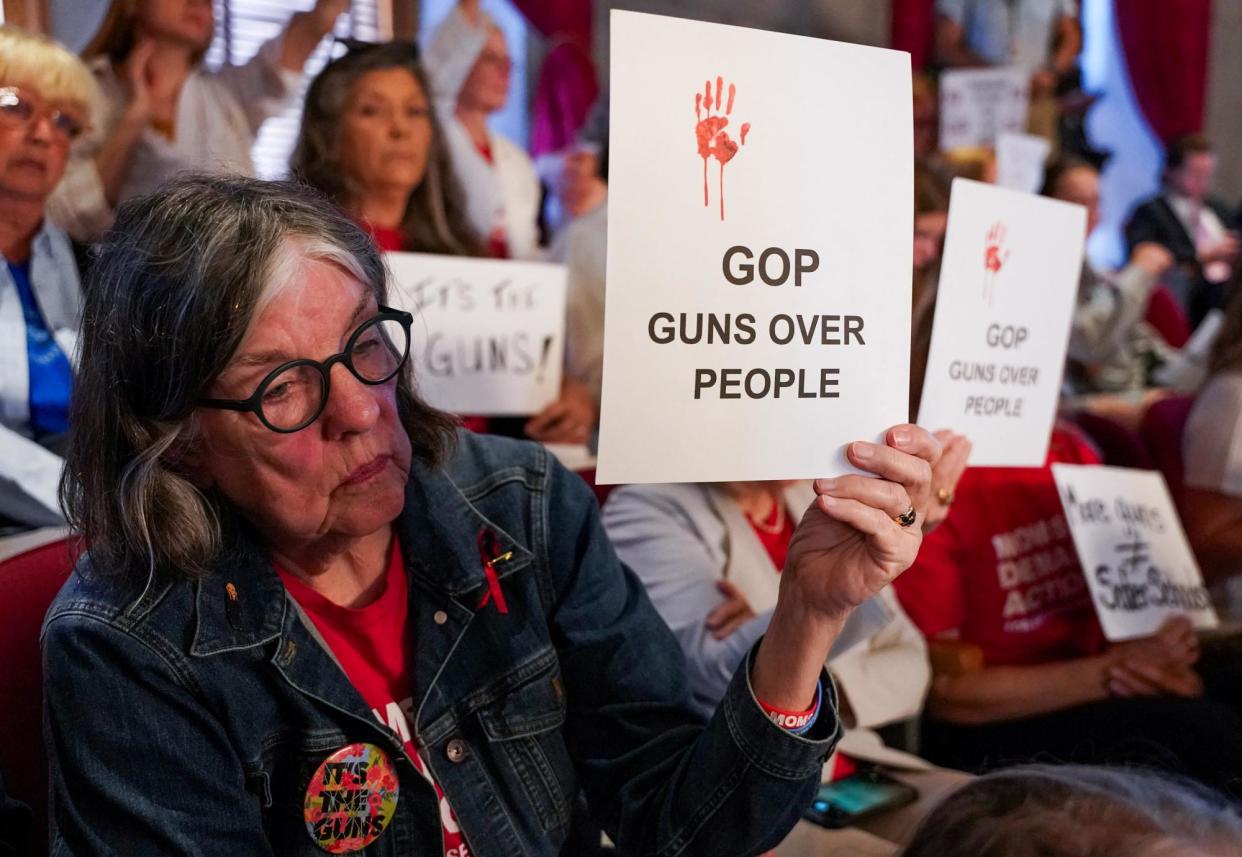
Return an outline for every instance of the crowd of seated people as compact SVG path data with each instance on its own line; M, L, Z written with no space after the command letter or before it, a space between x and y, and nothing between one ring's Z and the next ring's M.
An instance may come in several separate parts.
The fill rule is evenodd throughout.
M776 846L820 783L907 759L944 776L949 798L908 809L906 854L1237 854L1242 822L1242 647L1226 634L1206 640L1182 617L1147 637L1110 644L1098 622L1050 468L1112 460L1084 411L1134 433L1155 406L1189 395L1173 496L1227 629L1242 610L1242 270L1236 219L1213 194L1216 151L1201 134L1168 143L1160 193L1131 212L1125 262L1114 271L1084 260L1070 334L1062 407L1042 468L968 468L972 438L902 426L850 448L851 462L908 495L918 523L875 534L833 500L868 496L869 479L620 486L601 506L535 444L592 444L600 415L608 213L607 104L599 105L545 189L523 147L487 124L511 96L509 46L478 0L460 0L423 45L342 41L307 88L286 184L251 180L256 133L301 90L302 70L349 2L315 0L242 66L203 64L217 24L208 0L115 0L81 58L47 38L0 25L0 537L65 525L86 537L87 555L50 612L43 643L52 823L58 854L193 852L206 836L231 853L308 839L300 802L316 761L361 727L429 787L403 797L396 824L412 849L469 857L463 831L537 854L551 840L593 855L603 828L626 854L683 836L689 853L761 853ZM402 367L411 346L410 316L387 305L384 252L557 262L568 269L562 394L542 412L516 420L442 414L425 405ZM1100 165L1056 126L1082 41L1073 0L1011 5L938 0L935 53L940 67L1017 63L1032 75L1032 129L1058 137L1041 193L1086 208L1089 234L1100 222ZM910 414L917 415L934 314L953 177L995 181L994 151L937 152L935 82L916 77ZM417 635L474 623L494 648L465 652L460 675L442 676L443 652ZM843 614L806 576L828 566L806 543L829 530L841 541L833 578L854 597ZM0 770L0 856L32 842L30 812L4 795L13 774ZM1194 380L1168 373L1202 323L1210 351ZM541 198L551 194L565 219L540 247ZM1057 851L1061 825L1074 825L1080 849ZM146 761L126 757L128 745L151 738ZM413 686L441 682L420 709Z

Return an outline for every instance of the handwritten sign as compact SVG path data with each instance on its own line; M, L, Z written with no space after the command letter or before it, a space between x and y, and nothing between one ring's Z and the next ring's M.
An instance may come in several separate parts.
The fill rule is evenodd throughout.
M960 147L993 147L1002 132L1022 132L1025 128L1029 102L1029 80L1026 72L1018 68L985 68L981 69L958 69L945 71L940 78L940 147L946 151Z
M1045 460L1063 375L1072 315L1081 273L1087 213L1079 206L960 179L954 180L933 330L918 422L931 430L947 428L967 434L973 445L970 463L977 466L1041 466Z
M566 283L564 267L555 265L408 253L390 253L386 256L393 278L389 297L394 306L414 313L411 353L418 392L433 406L457 414L484 415L529 415L539 411L559 395L564 344Z
M1201 574L1162 476L1157 472L1125 468L1055 464L1052 468L1082 567L1086 574L1101 625L1108 640L1117 641L1150 635L1170 616L1185 615L1199 628L1213 628L1219 623Z
M999 134L996 143L997 170L996 185L1027 193L1037 193L1041 189L1045 174L1045 165L1051 150L1051 145L1047 139L1034 135L1005 132Z
M828 475L848 469L841 452L847 440L878 439L889 426L905 421L910 304L912 143L909 56L886 50L636 13L613 11L608 280L598 481L602 483L782 479Z

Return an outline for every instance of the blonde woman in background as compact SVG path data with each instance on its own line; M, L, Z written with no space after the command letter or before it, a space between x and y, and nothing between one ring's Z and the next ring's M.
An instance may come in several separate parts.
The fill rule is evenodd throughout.
M57 488L63 466L61 455L68 426L68 407L74 380L73 361L80 316L81 294L79 274L69 239L45 217L45 203L63 174L71 143L88 128L88 106L95 90L91 76L78 57L57 43L11 26L0 26L0 532L63 523L57 500Z

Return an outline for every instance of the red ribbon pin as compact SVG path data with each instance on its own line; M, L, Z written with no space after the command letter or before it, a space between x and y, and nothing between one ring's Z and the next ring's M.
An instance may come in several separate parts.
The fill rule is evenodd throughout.
M502 554L496 537L490 530L484 530L479 533L478 541L481 558L483 562L487 588L483 594L476 609L480 609L493 600L499 613L508 614L508 609L504 594L501 589L494 565L496 562L505 561L512 557L511 551Z

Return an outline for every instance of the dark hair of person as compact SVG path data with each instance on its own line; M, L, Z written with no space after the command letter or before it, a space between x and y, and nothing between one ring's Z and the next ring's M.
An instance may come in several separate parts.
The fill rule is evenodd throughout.
M61 483L61 502L69 523L83 535L95 569L101 574L152 576L202 575L220 550L226 533L238 520L223 497L196 485L184 461L200 441L196 406L231 359L258 314L276 290L296 276L302 261L312 258L347 269L385 303L388 273L371 237L327 199L303 185L238 177L186 176L120 205L115 225L98 248L85 292L80 367L74 386L66 463ZM434 467L450 454L455 440L455 420L425 404L417 395L408 367L397 379L398 413L417 460Z
M432 132L424 180L411 192L400 227L406 251L484 257L487 249L468 221L464 195L456 180L443 130L433 105L430 86L417 58L416 48L408 43L390 42L375 44L353 43L350 51L327 65L314 80L307 91L299 134L290 163L292 177L320 190L347 210L359 194L340 158L340 123L356 83L368 73L399 68L411 73L427 98Z
M1044 178L1040 191L1040 195L1048 197L1056 197L1062 177L1075 170L1087 169L1095 173L1099 172L1098 168L1088 160L1078 155L1070 154L1065 154L1050 160L1045 167Z
M948 212L950 197L950 186L936 171L916 160L914 170L914 215Z
M1174 140L1166 146L1165 161L1165 172L1182 167L1191 155L1198 154L1212 153L1214 149L1207 135L1197 133L1183 136Z
M1237 857L1242 854L1242 814L1221 795L1194 783L1145 770L1068 765L1030 765L994 772L972 780L950 794L925 817L909 840L902 857L1113 857L1162 857L1185 854Z

